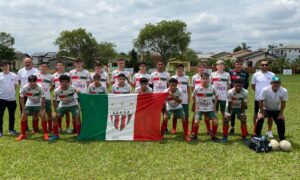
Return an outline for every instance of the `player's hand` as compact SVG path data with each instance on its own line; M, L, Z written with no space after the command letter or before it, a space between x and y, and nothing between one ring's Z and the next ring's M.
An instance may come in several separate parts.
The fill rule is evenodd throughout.
M282 119L285 120L285 116L280 114L278 117L278 119Z
M258 113L257 118L258 119L264 118L264 114L262 113Z

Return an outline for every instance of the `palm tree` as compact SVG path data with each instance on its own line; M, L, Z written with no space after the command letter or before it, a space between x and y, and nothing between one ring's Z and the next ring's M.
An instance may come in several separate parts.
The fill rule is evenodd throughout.
M246 42L242 42L242 43L233 49L233 52L237 52L243 50L248 50L252 47L248 46Z

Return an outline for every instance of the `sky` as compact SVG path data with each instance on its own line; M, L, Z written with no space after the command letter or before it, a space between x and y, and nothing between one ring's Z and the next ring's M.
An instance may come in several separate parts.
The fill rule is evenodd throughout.
M6 32L11 34L15 39L15 49L22 52L32 54L36 52L44 52L57 51L58 47L53 44L54 40L58 37L60 32L64 30L73 30L81 27L92 33L98 42L111 42L115 44L118 52L129 52L133 47L133 41L138 35L140 30L148 23L156 24L162 20L183 20L187 25L187 31L191 32L191 40L190 47L198 52L208 53L213 52L232 51L232 49L242 42L246 42L254 51L258 48L264 48L271 44L300 44L300 0L215 0L211 1L207 0L124 0L109 0L105 1L97 0L67 0L63 1L59 0L0 0L0 32Z

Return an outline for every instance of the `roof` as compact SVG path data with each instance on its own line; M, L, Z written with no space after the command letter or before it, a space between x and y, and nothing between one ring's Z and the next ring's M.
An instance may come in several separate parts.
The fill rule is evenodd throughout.
M280 49L300 49L300 44L289 44L282 47L277 47L272 49L276 49L275 50L277 49L279 50Z
M230 53L228 52L220 52L215 54L214 54L210 57L215 58L216 58L228 55L230 55Z
M33 57L38 57L43 56L43 57L47 55L47 53L43 52L37 52L39 53L35 53L30 56Z
M30 56L35 57L44 57L51 58L56 57L56 54L58 53L54 52L38 52L33 54Z
M63 58L70 60L75 61L75 58L64 56L58 56L60 57L56 57L48 59L48 61L51 61Z
M212 54L197 54L198 58L202 59L206 59L211 58Z
M57 53L55 52L48 52L46 56L46 57L51 58L52 58L56 57Z
M243 60L244 60L259 56L263 54L266 55L271 56L275 58L277 57L273 55L268 53L269 52L261 51L254 51L248 54L245 54L237 58Z

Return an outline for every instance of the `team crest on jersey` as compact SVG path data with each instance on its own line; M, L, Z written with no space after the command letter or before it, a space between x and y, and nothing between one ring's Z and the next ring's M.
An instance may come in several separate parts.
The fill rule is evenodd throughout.
M116 130L121 131L126 128L127 125L131 122L134 111L134 103L124 103L123 102L116 104L112 103L110 106L110 113L109 111L110 117L111 123L112 123Z

